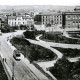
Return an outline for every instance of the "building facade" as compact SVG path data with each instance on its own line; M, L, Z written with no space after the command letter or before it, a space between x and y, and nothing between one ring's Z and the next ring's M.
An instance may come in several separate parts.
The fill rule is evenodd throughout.
M30 25L34 24L34 20L31 16L30 18L30 15L19 15L15 16L11 15L12 16L8 16L8 24L11 26L15 26L26 25Z
M60 13L43 13L45 14L41 13L43 14L38 14L37 16L37 20L36 18L37 23L40 23L42 25L48 25L46 26L55 25L60 25L61 24L62 26L62 14Z
M72 12L63 12L62 15L62 24L63 28L80 28L80 12L74 12L76 11Z
M57 14L42 14L41 18L42 20L41 19L42 23L43 24L48 25L49 24L54 25L58 25L62 24L62 14L61 14L55 13Z

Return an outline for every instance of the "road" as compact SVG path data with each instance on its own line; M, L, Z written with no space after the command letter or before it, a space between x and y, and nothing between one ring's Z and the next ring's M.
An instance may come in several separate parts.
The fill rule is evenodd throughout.
M70 44L60 43L50 42L44 41L39 39L39 37L43 36L41 35L40 35L36 37L37 40L43 43L45 43L51 46L52 47L56 47L69 48L76 49L80 49L80 45L78 44Z
M26 64L23 63L23 61L17 61L13 58L12 54L13 52L10 47L10 46L7 45L6 40L1 37L0 38L1 40L2 38L1 43L1 52L3 53L3 57L4 55L6 59L6 62L10 68L13 73L13 62L14 64L14 75L17 80L38 80L38 79L30 70L26 65Z
M14 73L14 76L16 78L16 80L42 80L42 78L44 79L47 79L48 80L49 79L43 76L41 79L38 78L39 75L37 76L35 75L35 73L34 73L30 70L30 68L24 63L23 60L17 61L13 58L13 52L9 45L7 44L6 37L11 36L12 35L12 33L8 33L8 34L3 34L3 36L0 36L0 42L1 42L1 45L0 45L0 50L4 57L6 58L6 62L8 64L8 66L11 69L11 72L13 72ZM13 69L15 70L13 71ZM14 66L13 66L14 63ZM41 73L42 74L42 73ZM44 77L44 78L43 77Z

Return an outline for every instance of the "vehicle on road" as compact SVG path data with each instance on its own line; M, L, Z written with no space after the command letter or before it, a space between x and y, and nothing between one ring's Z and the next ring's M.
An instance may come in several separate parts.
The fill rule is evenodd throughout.
M19 61L24 58L24 57L21 52L22 51L16 50L14 50L13 53L13 58L18 61Z

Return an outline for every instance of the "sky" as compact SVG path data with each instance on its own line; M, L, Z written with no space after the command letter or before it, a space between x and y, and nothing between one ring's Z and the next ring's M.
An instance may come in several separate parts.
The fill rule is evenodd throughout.
M16 5L56 5L61 6L59 5L64 6L79 6L80 4L80 0L0 0L0 5L13 5L11 6Z

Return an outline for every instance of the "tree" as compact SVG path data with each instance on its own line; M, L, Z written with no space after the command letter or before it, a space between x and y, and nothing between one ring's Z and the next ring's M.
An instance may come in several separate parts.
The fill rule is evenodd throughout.
M23 30L27 29L26 28L26 25L20 25L20 29Z
M55 76L60 79L63 79L68 80L70 77L69 73L70 73L71 68L71 64L64 56L63 58L58 60L57 63L55 63L54 67L50 70L54 76Z
M10 32L10 26L7 24L5 24L4 27L1 28L1 32Z

